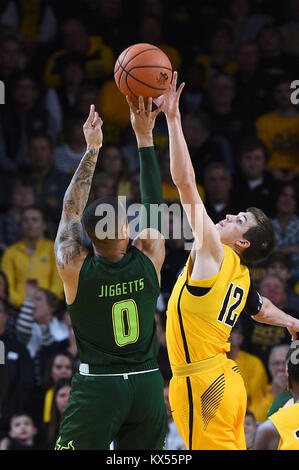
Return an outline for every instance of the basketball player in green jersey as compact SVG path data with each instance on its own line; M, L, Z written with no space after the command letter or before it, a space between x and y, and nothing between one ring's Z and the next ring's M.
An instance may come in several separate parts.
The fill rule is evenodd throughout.
M85 210L99 151L102 145L102 121L92 104L89 116L83 127L87 149L65 194L61 219L55 243L57 266L64 285L65 296L77 344L81 365L72 382L72 390L57 438L56 449L109 450L110 442L115 441L117 450L163 450L167 425L167 421L163 393L163 379L156 360L157 346L155 318L156 304L159 293L160 270L165 256L164 239L160 231L147 225L129 246L129 232L125 208L114 198L104 198L91 203ZM136 136L140 160L140 182L142 209L149 209L151 204L160 204L162 200L161 180L154 149L152 132L159 107L153 112L151 98L145 108L144 101L140 97L138 110L129 100L132 127ZM83 245L82 215L84 225L93 245L93 255ZM140 222L148 220L146 212L144 216ZM113 217L102 216L113 212ZM106 230L99 230L102 223Z

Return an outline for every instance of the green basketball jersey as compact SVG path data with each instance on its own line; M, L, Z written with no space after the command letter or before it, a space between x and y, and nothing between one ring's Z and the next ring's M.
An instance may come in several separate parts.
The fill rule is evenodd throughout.
M97 373L119 373L156 367L157 343L155 320L156 305L160 290L157 274L152 261L138 249L132 245L128 249L123 259L115 263L101 257L90 254L85 259L80 272L77 294L73 303L68 307L77 344L80 361L98 367Z

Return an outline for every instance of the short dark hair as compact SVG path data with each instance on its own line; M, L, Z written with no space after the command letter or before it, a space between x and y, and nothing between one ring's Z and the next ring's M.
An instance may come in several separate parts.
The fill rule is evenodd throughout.
M39 132L32 132L29 137L29 145L33 140L40 139L45 139L48 143L50 149L52 150L54 149L54 145L51 137L47 134L43 132L37 131Z
M39 211L42 216L43 221L44 221L47 225L49 221L48 219L48 215L45 209L42 207L38 205L32 205L27 207L23 210L23 214L28 211L31 210Z
M252 213L257 223L253 226L248 229L243 235L244 238L250 242L250 246L242 252L241 256L242 260L246 263L254 262L262 260L268 257L273 250L275 245L275 236L273 227L270 219L265 215L263 211L257 208L253 207L249 207L246 211Z
M127 221L126 209L119 199L118 197L109 196L97 199L88 205L84 211L82 220L88 235L95 245L104 240L114 240L120 238L119 228L123 227ZM97 224L107 218L107 224L111 224L111 231L106 223L103 227L108 229L103 232L105 236L101 238L97 236L96 229ZM111 211L104 210L102 214L97 215L96 211L100 205L109 207Z
M269 151L261 139L254 135L250 136L248 136L243 139L239 146L238 150L239 160L241 159L244 154L258 149L262 149L265 158L265 162L268 162L270 158L270 154Z

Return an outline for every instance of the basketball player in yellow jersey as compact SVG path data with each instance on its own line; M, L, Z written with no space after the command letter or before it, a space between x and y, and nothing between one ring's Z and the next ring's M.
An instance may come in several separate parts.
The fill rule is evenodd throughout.
M285 408L281 408L275 413L270 416L268 420L258 426L255 437L255 440L253 448L255 450L299 450L299 354L298 341L291 344L287 357L288 387L294 399L294 404L291 405Z
M243 310L252 315L255 320L264 323L287 327L294 338L299 328L299 321L286 314L256 292L251 284L249 271L244 262L265 258L273 248L274 238L272 226L269 220L259 209L251 208L236 215L227 215L226 219L215 225L209 217L197 190L194 172L182 129L179 108L179 99L184 83L176 91L177 73L174 71L172 83L166 93L155 101L156 105L161 105L167 121L169 136L170 164L171 173L194 235L194 243L185 267L178 278L168 303L166 330L168 353L173 375L170 384L169 397L174 420L188 450L246 449L244 430L244 417L246 409L246 393L243 381L235 363L227 358L226 353L229 349L228 339L232 328Z

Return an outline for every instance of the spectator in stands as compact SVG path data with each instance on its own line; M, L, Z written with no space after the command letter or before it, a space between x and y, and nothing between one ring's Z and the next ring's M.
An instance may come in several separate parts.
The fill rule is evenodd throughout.
M115 182L114 178L104 172L98 172L94 177L91 190L91 199L94 200L98 199L102 197L111 196L116 196L116 193Z
M111 144L109 144L102 147L101 153L101 157L98 162L96 172L103 172L113 179L114 183L114 187L117 195L121 195L130 198L130 184L128 180L128 172L127 163L126 159L118 146Z
M213 162L222 162L232 174L234 170L234 161L230 145L227 139L212 132L212 124L208 114L201 112L195 115L185 114L182 119L182 123L191 158L195 173L196 181L202 185L204 172L208 165Z
M90 103L98 103L99 87L91 83L83 83L78 91L74 105L72 111L73 114L76 115L82 119L86 119L86 114L90 108Z
M237 69L237 65L234 60L232 60L231 56L233 41L233 36L232 31L229 25L220 22L216 22L210 31L209 46L208 54L201 54L197 56L195 60L205 67L205 87L208 88L213 77L217 74L222 73L231 74L235 73Z
M9 420L14 413L24 410L29 404L31 397L30 393L33 386L33 375L34 373L32 363L28 352L25 347L18 339L15 330L9 327L9 306L5 300L0 297L0 340L4 346L5 358L4 356L5 366L0 364L0 368L5 368L6 373L1 382L1 389L6 387L6 391L1 408L0 419L0 439L8 435L9 427Z
M28 153L30 165L26 172L26 177L34 189L36 198L39 204L46 212L49 220L49 224L48 228L51 238L55 238L61 214L63 198L71 177L72 176L64 173L55 167L54 160L54 147L50 138L44 134L36 134L30 138Z
M82 129L85 121L81 120L81 118L70 118L66 124L65 131L65 135L66 139L65 143L61 145L56 147L55 152L55 167L60 171L67 174L72 176L76 170L84 154L86 147L86 143Z
M238 147L244 135L249 135L254 133L254 127L249 113L247 109L236 109L234 102L235 102L236 92L236 83L234 78L231 74L220 73L212 78L209 89L209 101L207 111L209 114L212 125L212 134L219 136L225 137L229 143L232 151L234 153Z
M47 227L46 217L43 211L39 208L34 206L24 210L21 223L23 237L20 241L7 248L2 257L2 269L7 278L9 286L9 300L12 305L17 306L21 305L25 297L25 287L27 279L31 278L36 280L40 288L48 289L60 298L63 296L63 287L57 271L54 253L54 242L45 236Z
M162 19L157 18L157 16L151 15L147 15L142 17L139 23L138 32L138 42L143 43L149 43L154 45L160 48L168 57L172 65L173 70L180 72L181 67L182 63L182 57L179 50L171 44L169 44L164 33L165 29Z
M44 107L41 99L40 84L33 76L26 72L22 72L15 76L11 84L11 91L12 97L11 101L1 106L0 141L1 161L0 159L0 170L7 172L15 172L29 165L28 156L28 142L33 133L42 132L50 136L53 142L56 143L57 133L56 123L53 118Z
M99 82L108 78L113 71L115 59L112 49L106 45L102 37L97 34L93 36L89 35L87 28L81 20L70 16L66 18L62 25L62 37L63 47L53 52L48 59L44 72L44 83L47 88L60 86L62 82L62 74L64 63L64 59L67 54L74 53L82 55L85 63L86 79Z
M21 220L24 209L35 204L35 196L33 188L28 182L16 179L11 189L10 198L9 196L10 207L8 211L0 215L0 245L2 250L5 250L7 247L20 240L22 236L21 229Z
M256 128L259 138L264 142L270 153L270 159L267 167L271 170L274 177L282 181L289 181L294 180L295 176L299 174L299 161L298 157L299 139L299 112L291 100L291 94L290 81L286 78L282 78L275 84L273 96L273 100L274 110L259 117L256 121Z
M58 135L64 138L63 132L68 118L72 115L79 91L84 83L86 75L84 58L79 54L74 54L67 54L62 58L61 83L58 87L53 87L48 89L45 94L45 106L51 115L55 117Z
M244 207L257 207L264 211L268 217L273 217L275 213L275 196L278 189L278 185L276 181L266 169L267 163L269 159L269 153L263 142L254 136L250 136L244 138L240 146L237 157L238 163L238 171L237 176L233 181L233 189L235 197L242 201Z
M282 252L276 251L267 259L266 264L266 274L279 276L285 283L286 287L286 291L287 297L285 306L286 310L294 313L294 316L299 317L299 295L294 291L291 281L291 263L288 257Z
M40 289L31 281L27 281L26 286L26 297L21 309L16 324L19 339L26 345L31 357L35 357L42 346L50 346L54 348L64 349L68 344L68 336L69 330L64 322L58 318L60 304L58 298L51 292L45 289Z
M246 415L245 413L244 425L246 444L247 450L252 450L255 436L257 427L256 420L254 415L251 411L247 410Z
M194 115L199 112L200 112L203 105L207 99L206 95L206 91L204 87L205 73L205 69L203 65L193 59L185 59L182 66L181 75L180 73L181 78L186 84L184 88L184 92L180 98L180 107L182 115L189 114Z
M299 219L297 215L298 205L298 195L296 185L288 183L283 185L278 194L276 209L276 214L272 222L275 234L276 242L276 250L282 252L290 259L291 265L292 281L296 283L299 279Z
M59 428L63 413L65 409L69 399L71 388L71 379L67 378L59 380L55 385L54 389L52 406L51 409L51 417L50 422L46 425L47 446L49 450L53 450L57 439Z
M230 344L230 350L227 354L229 358L235 361L243 378L247 394L247 406L249 410L254 403L261 400L261 398L265 395L268 382L268 375L263 363L258 357L241 349L244 338L240 321L233 327L229 340Z
M257 422L260 423L266 420L268 410L275 398L277 396L281 393L286 390L287 386L287 377L285 365L286 357L287 353L289 349L289 344L282 344L272 348L270 352L269 357L268 367L270 374L270 382L267 388L267 392L260 401L252 404L251 409L255 417Z
M284 48L285 52L298 56L299 52L298 50L299 36L299 0L288 0L285 3L285 20L279 29L284 41Z
M136 33L138 26L138 21L140 17L136 12L140 2L135 3L132 8L130 1L129 3L122 0L113 0L109 1L103 0L96 0L84 4L84 9L81 8L80 15L85 15L85 20L91 33L95 35L101 34L101 36L105 42L113 51L116 57L130 44L138 42L136 39ZM130 28L126 27L130 23Z
M238 46L242 41L255 40L260 30L264 25L272 23L273 19L267 15L261 14L257 14L253 11L253 4L248 0L229 0L229 17L222 20L222 21L230 26L232 30L234 46Z
M259 32L257 39L260 51L261 61L260 65L264 78L270 90L280 78L286 76L290 78L295 77L298 69L298 59L295 55L291 55L285 52L283 38L279 29L275 24L269 24L262 27L262 28Z
M21 70L22 66L22 45L20 40L17 35L13 34L3 35L0 39L0 78L4 83L5 85L6 101L9 96L10 88L10 84L14 74Z
M241 210L244 210L244 206L240 207L241 201L233 200L232 185L232 177L227 167L219 162L215 162L210 164L206 169L204 176L204 187L206 199L205 207L209 215L214 222L217 223L225 218L227 214L233 214L237 213Z
M260 58L259 49L257 43L252 41L253 42L244 42L239 44L236 51L236 60L238 67L238 69L234 75L236 87L235 98L235 105L237 109L246 109L251 119L255 119L260 115L268 111L268 103L265 103L265 97L268 91L268 85L265 81L260 68Z
M64 379L71 379L76 371L77 371L73 357L69 353L65 351L53 355L49 362L45 373L44 384L44 388L46 392L44 401L43 422L45 423L49 423L51 419L51 410L53 402L54 392L55 386L59 380Z
M11 26L15 31L19 31L26 44L26 51L28 55L32 55L37 48L38 44L45 45L51 42L54 38L57 31L57 20L53 8L49 2L44 0L32 3L29 9L26 3L9 0L0 18L0 23Z
M282 327L275 327L270 325L258 324L244 315L242 319L242 323L244 339L243 349L257 356L261 359L269 375L268 364L269 354L272 347L282 344L286 344L291 341L291 337L287 329ZM275 275L265 275L260 282L258 290L261 296L266 297L277 307L292 315L294 313L286 311L286 302L287 298L286 287L284 281Z
M161 176L162 180L162 190L163 200L168 201L180 201L180 199L178 191L172 180L170 169L170 163L169 148L167 147L161 151L159 155ZM203 185L197 184L198 191L204 200L204 194ZM187 122L184 123L187 125Z
M38 430L32 418L29 414L22 412L18 412L20 413L13 414L10 420L9 438L4 438L0 443L0 450L20 451L27 450L39 450L39 446L37 446L35 442L35 438L38 433Z

